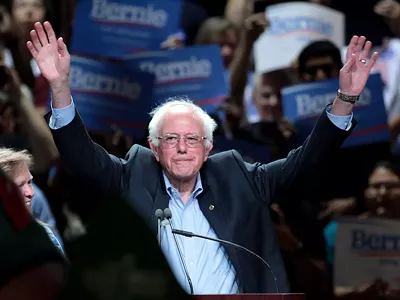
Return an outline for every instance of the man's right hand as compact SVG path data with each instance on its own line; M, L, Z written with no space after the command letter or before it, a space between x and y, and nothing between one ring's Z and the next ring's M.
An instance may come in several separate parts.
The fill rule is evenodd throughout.
M30 31L31 38L32 40L27 42L27 46L38 66L43 76L49 81L50 85L60 82L66 82L68 79L70 68L70 55L62 38L57 39L53 29L49 22L45 22L43 27L41 23L38 22L34 24L35 30Z
M53 107L58 108L64 107L70 104L69 71L70 73L70 55L62 38L57 39L54 30L49 22L44 22L44 24L37 22L34 26L34 30L30 31L31 39L32 40L27 42L27 47L35 60L43 76L48 80L53 96Z

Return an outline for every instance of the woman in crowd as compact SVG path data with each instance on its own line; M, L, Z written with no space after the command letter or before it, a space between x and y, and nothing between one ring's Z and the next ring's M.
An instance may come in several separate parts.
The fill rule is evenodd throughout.
M377 218L392 219L396 220L400 219L400 175L399 168L390 162L384 161L378 163L370 175L368 185L365 191L364 199L367 210L357 217L362 219ZM362 287L355 287L351 290L338 287L335 288L336 299L379 299L400 299L400 293L397 291L386 291L387 284L378 279L377 280ZM337 225L336 221L332 221L325 229L325 236L327 247L328 262L333 270L336 238Z

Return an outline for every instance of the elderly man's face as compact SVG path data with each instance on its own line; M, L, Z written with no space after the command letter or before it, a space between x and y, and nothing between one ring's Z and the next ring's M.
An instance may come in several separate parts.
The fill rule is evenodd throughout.
M207 149L205 146L205 135L203 123L193 113L185 110L168 113L162 122L158 135L161 139L158 147L155 147L150 141L150 146L154 153L156 158L160 163L167 174L177 181L181 181L193 179L197 174L203 164L206 160L212 147L212 143Z

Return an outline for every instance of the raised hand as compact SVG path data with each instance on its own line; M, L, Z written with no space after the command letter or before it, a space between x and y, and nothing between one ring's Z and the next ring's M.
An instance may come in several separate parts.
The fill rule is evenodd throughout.
M359 37L357 36L353 36L347 49L346 60L345 64L341 70L340 69L339 80L340 88L341 92L347 95L360 95L362 92L365 86L371 71L378 57L378 53L374 52L368 60L369 53L372 47L372 43L363 36Z
M252 15L246 19L244 21L244 27L246 31L247 36L250 40L250 42L255 42L266 29L269 25L269 21L266 18L266 16L264 12L260 13L257 13Z
M43 27L41 23L37 22L34 26L34 30L30 31L31 39L32 40L27 42L27 47L35 60L42 74L49 82L50 86L55 85L61 82L67 82L70 69L70 55L62 38L57 39L53 29L49 22L44 22Z

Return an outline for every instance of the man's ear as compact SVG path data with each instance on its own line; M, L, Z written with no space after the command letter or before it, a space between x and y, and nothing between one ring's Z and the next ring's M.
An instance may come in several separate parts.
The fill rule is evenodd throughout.
M210 153L213 148L213 143L214 142L210 141L209 145L205 152L204 162L205 161L206 161Z
M159 158L158 147L157 147L153 144L151 139L149 139L148 142L151 149L157 161L159 162Z

